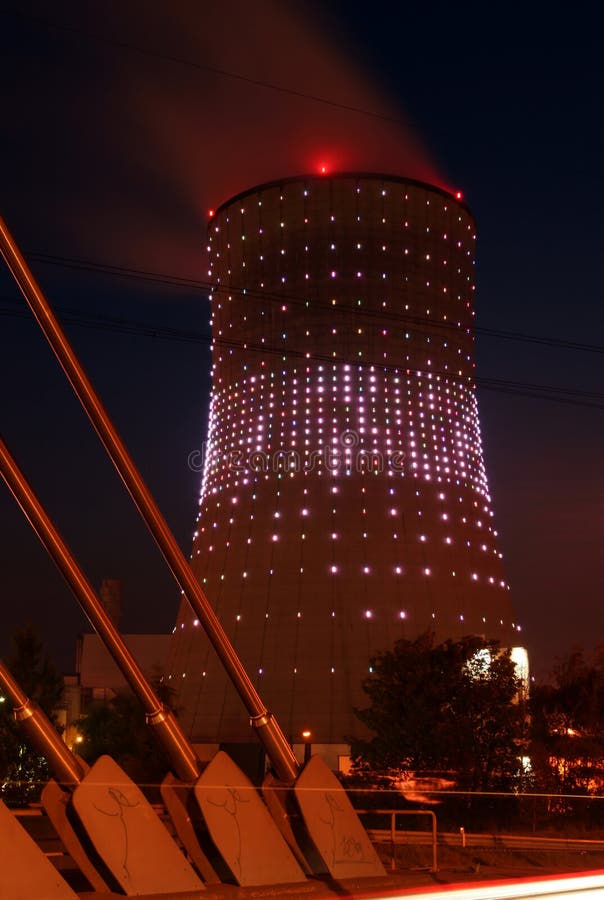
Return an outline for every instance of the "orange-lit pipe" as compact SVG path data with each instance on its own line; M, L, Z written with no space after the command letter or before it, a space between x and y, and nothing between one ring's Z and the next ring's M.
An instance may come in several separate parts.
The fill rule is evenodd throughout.
M180 587L200 622L246 707L250 720L279 778L292 783L300 770L293 751L275 718L265 707L197 580L94 389L8 229L4 221L0 217L0 251L35 317L112 461L162 553Z
M85 769L74 754L67 747L50 721L34 702L30 700L20 687L6 666L0 660L0 685L12 704L15 718L36 751L46 758L58 782L66 786L73 788L79 784L85 773Z
M6 446L4 441L0 436L0 473L34 530L70 586L85 613L145 710L147 721L153 728L169 759L172 767L180 779L189 783L195 782L202 772L199 761L170 710L163 705L141 670L95 593L78 564L47 514Z

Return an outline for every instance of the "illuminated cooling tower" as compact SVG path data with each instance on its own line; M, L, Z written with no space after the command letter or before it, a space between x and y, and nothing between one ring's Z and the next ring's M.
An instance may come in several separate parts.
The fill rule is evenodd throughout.
M361 685L373 653L391 648L396 640L433 630L439 640L473 633L499 639L505 647L518 643L499 552L482 453L473 371L472 335L475 225L467 207L452 195L434 187L392 176L348 175L299 177L255 187L222 205L211 221L209 248L212 280L213 380L208 440L191 564L262 697L293 741L308 727L315 742L338 743L359 730L352 708L363 704ZM228 682L198 623L184 602L177 619L168 672L186 730L198 741L254 741L243 706Z

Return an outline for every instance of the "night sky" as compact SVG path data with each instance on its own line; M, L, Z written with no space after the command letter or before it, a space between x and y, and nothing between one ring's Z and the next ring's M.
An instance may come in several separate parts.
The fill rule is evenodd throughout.
M602 60L599 23L574 6L572 18L544 4L482 8L405 4L235 2L109 3L14 2L0 12L1 123L0 211L23 249L184 550L189 553L200 478L187 464L205 434L209 384L209 317L204 250L207 211L252 184L319 169L381 171L423 179L462 192L478 223L476 347L479 403L487 469L513 601L537 677L547 676L557 657L579 643L589 649L604 641L604 385ZM0 275L1 417L3 436L95 586L104 576L123 579L124 631L171 631L179 594L4 266ZM37 624L59 666L73 670L76 634L87 626L76 604L4 487L0 492L2 649L5 653L13 630L29 619ZM502 332L541 339L509 339Z

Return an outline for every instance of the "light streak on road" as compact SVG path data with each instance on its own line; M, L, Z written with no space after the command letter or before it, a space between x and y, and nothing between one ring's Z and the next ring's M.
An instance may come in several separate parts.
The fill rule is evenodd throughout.
M442 888L437 890L431 888L411 890L365 896L365 900L420 900L533 900L533 898L560 898L560 900L591 900L604 899L604 869L585 873L575 873L566 875L498 882L475 883Z

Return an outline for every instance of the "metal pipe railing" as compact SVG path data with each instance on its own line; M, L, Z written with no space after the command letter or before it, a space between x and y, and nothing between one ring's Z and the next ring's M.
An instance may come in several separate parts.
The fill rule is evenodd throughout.
M195 613L247 709L250 720L279 778L288 783L293 782L299 773L299 767L294 753L276 720L263 703L196 578L93 387L4 221L0 217L0 252L105 448L187 600Z
M36 751L46 758L58 782L71 788L76 787L85 775L86 769L64 743L59 734L47 717L32 700L28 698L5 665L0 660L0 685L12 704L15 718Z
M0 435L0 474L34 530L76 596L82 608L143 707L149 724L153 726L176 774L185 782L194 783L201 773L200 763L171 711L163 705L148 681L87 580L82 570L44 509Z
M394 871L396 867L395 854L395 849L397 833L396 824L396 816L404 815L411 816L428 816L431 818L432 836L432 866L429 870L434 873L438 871L437 850L437 821L435 813L429 810L373 809L356 809L357 815L367 814L390 815L391 868Z

